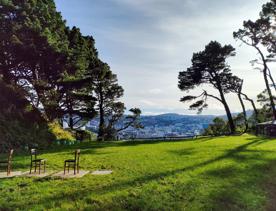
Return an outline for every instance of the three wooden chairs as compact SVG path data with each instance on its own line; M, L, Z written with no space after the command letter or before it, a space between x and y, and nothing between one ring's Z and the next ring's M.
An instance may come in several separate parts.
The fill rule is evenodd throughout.
M42 173L41 172L41 168L43 167L43 171L45 174L46 170L46 159L38 158L38 153L36 149L31 149L30 154L31 154L30 173L31 174L34 167L34 172L36 173L38 168L38 174ZM74 175L78 174L79 172L80 151L80 150L81 149L77 149L74 153L74 159L68 159L64 161L64 174L66 174L66 168L67 170L68 174L71 166L74 170ZM0 167L4 167L7 172L7 176L9 176L11 174L12 166L12 158L14 150L12 149L11 149L8 154L7 160L0 160Z

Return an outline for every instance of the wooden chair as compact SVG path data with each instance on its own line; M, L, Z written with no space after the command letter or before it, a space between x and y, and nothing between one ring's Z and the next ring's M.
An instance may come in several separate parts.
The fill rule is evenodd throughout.
M0 160L0 165L1 167L5 167L7 171L7 176L9 176L11 172L12 168L12 157L14 150L12 149L9 151L8 158L7 160Z
M34 166L35 170L34 172L36 173L37 172L37 168L38 166L39 173L40 175L41 171L41 166L43 166L44 170L44 174L46 171L46 161L45 159L41 159L37 158L37 154L38 154L36 149L31 149L31 159L30 170L30 174L32 173L32 169Z
M79 172L79 163L80 153L80 149L76 149L78 150L75 150L75 158L73 159L69 159L64 161L64 175L66 172L66 166L67 168L68 174L69 172L69 168L72 167L74 168L74 176L76 173L76 169L78 174Z

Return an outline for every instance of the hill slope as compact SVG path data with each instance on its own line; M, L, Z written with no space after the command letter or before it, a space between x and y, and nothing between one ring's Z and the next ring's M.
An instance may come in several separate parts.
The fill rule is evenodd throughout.
M133 136L142 138L147 137L147 138L152 137L176 136L180 136L191 135L203 131L203 129L207 128L212 121L215 117L211 115L183 115L171 113L166 114L151 116L141 116L140 120L145 129L137 131L136 129L130 128L120 134L124 138L128 138ZM99 124L99 120L97 118L89 122L88 126L93 132L97 132L97 129ZM117 127L120 128L123 126L123 121L118 123Z

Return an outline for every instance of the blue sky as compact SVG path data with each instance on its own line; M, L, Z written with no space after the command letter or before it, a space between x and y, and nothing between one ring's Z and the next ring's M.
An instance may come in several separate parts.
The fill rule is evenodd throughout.
M101 59L109 64L114 72L118 75L119 82L125 89L123 100L128 108L135 107L141 108L144 114L155 114L172 112L186 114L195 113L188 110L188 105L178 102L183 94L177 89L177 81L178 72L184 70L191 65L190 61L193 53L203 49L209 41L216 40L224 44L232 44L237 50L237 56L229 61L235 74L245 79L244 90L253 98L264 89L264 85L261 73L253 68L248 61L258 58L255 51L232 39L232 33L241 27L243 20L253 19L257 17L262 5L267 1L254 0L147 0L56 0L57 8L66 20L69 26L77 25L85 35L93 35ZM218 102L210 101L208 109L202 114L224 114L223 108ZM228 94L227 98L233 113L241 110L236 96ZM217 94L210 87L203 87L211 92Z

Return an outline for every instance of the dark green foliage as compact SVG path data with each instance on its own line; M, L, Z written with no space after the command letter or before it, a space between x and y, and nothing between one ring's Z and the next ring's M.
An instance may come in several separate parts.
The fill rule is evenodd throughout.
M180 101L183 102L191 101L196 99L198 97L194 96L189 95L182 97Z
M92 83L93 89L93 95L97 99L96 108L98 112L100 120L99 124L98 139L104 140L107 134L113 134L109 136L114 137L114 131L113 122L114 122L123 115L125 109L124 104L118 101L121 96L122 98L124 90L118 83L116 75L112 73L109 66L105 63L99 62L96 68L90 70L90 75Z
M198 53L194 53L192 60L192 66L185 71L179 73L179 88L183 91L187 91L196 87L202 84L211 84L217 89L221 88L224 93L228 93L230 90L228 89L229 85L228 81L232 75L230 71L229 66L226 62L226 58L230 57L235 56L235 49L230 45L223 46L215 41L211 41L205 48L205 50Z
M276 43L275 45L276 38L274 32L275 34L276 19L275 21L276 13L276 1L274 0L269 0L271 1L263 5L262 10L260 14L260 21L261 19L264 23L265 21L265 27L263 31L262 42L262 43L267 49L270 54L269 56L268 54L268 61L274 58L276 53Z
M94 39L89 36L83 36L78 28L74 27L71 29L67 27L60 13L56 11L54 0L9 0L0 2L0 76L2 85L12 90L16 93L19 92L17 101L7 98L2 102L10 112L2 110L0 114L1 120L0 126L3 139L1 139L7 147L11 146L24 148L26 144L32 144L47 145L50 140L59 139L54 135L49 138L49 134L54 133L50 127L51 132L48 132L48 126L46 121L51 122L66 115L73 116L77 116L82 120L92 119L96 114L94 107L95 103L95 99L92 95L92 87L88 80L87 72L90 66L94 64L98 59L97 51L94 46ZM72 123L69 127L73 128ZM27 113L26 109L30 109Z
M226 121L222 118L216 117L213 121L213 123L209 125L207 129L205 129L204 134L205 135L217 136L224 135L228 135L230 133L227 121Z
M1 14L0 19L0 37L2 41L0 45L0 54L2 53L0 61L0 73L6 83L21 85L26 91L26 97L36 108L40 108L46 119L51 121L57 118L61 118L64 114L75 115L86 118L95 116L95 110L93 110L93 99L91 95L91 87L82 81L87 78L85 74L91 61L97 60L97 52L94 46L94 39L91 37L86 37L81 34L78 28L74 27L70 29L66 27L65 22L56 10L54 1L50 0L44 1L40 0L34 1L14 1L4 4L0 9Z
M101 118L100 135L102 130L114 130L114 125L123 115L125 109L124 104L117 100L123 95L123 88L117 84L117 76L113 74L108 65L99 60L93 37L89 36L83 36L79 28L75 27L71 28L67 27L60 13L56 11L54 0L9 0L0 2L0 76L6 85L22 90L22 96L32 109L35 109L46 121L51 122L61 119L66 120L71 130L78 128L82 124L95 117L98 111ZM137 114L134 114L135 120L132 125L136 125ZM131 125L128 120L126 124Z
M55 137L49 130L47 123L41 116L40 112L31 106L22 93L23 92L21 88L16 88L5 84L1 79L0 84L0 142L1 146L0 151L5 151L10 148L19 149L26 149L28 146L45 147L52 143L55 139Z
M63 94L61 100L60 107L62 111L61 113L62 115L66 114L70 117L67 118L69 127L72 129L81 121L84 122L96 116L96 112L94 108L97 99L91 95L93 95L93 79L91 76L91 72L94 72L97 63L100 62L97 56L97 51L94 46L95 43L93 38L89 36L86 37L82 35L79 29L74 26L69 32L68 36L70 53L69 74L67 71L64 75L64 78L58 83L61 85ZM77 117L77 121L74 121L74 117L78 116Z
M97 99L96 106L96 111L98 112L100 121L99 122L98 140L112 140L116 139L118 132L126 129L131 126L136 128L140 128L139 118L141 114L141 110L137 108L129 109L132 114L127 116L124 126L121 128L116 128L116 123L123 118L124 113L126 108L123 103L119 101L123 95L124 91L122 87L118 83L117 76L112 72L107 64L102 62L98 62L96 68L90 70L90 75L92 83L93 91L93 96Z
M247 115L245 110L244 112L240 113L236 115L235 115L233 119L236 127L237 132L242 133L246 133L250 129L249 127Z
M259 111L258 117L262 123L263 122L274 120L273 119L272 110L270 102L270 98L267 90L264 90L264 91L257 95L257 101L262 107ZM276 98L274 95L273 97L273 101L276 102Z
M259 56L259 58L251 62L253 63L251 64L261 66L256 68L262 72L269 98L271 110L272 116L273 114L273 119L276 119L276 114L275 103L273 99L273 96L270 84L271 81L275 89L275 83L269 68L268 64L272 61L275 56L275 42L276 40L274 35L275 27L275 10L273 13L273 6L275 6L275 2L271 0L271 3L266 4L263 6L263 10L260 15L260 18L255 21L248 20L243 22L243 28L238 30L238 31L233 33L234 38L239 40L243 43L255 49ZM274 20L274 25L272 24Z
M240 79L232 74L229 66L226 61L227 58L235 56L235 49L231 45L227 45L223 46L219 43L215 41L211 41L205 48L205 50L197 53L193 54L192 62L192 66L185 71L180 72L178 77L179 81L178 86L181 90L186 92L195 88L203 84L210 85L218 91L219 97L209 94L205 90L201 95L197 96L184 96L181 100L182 102L189 101L198 99L189 107L192 109L196 109L200 112L208 106L207 101L208 98L212 98L217 100L222 103L225 109L228 119L231 132L234 133L235 131L235 127L230 110L225 98L225 94L232 92L236 89L237 84L239 83Z

